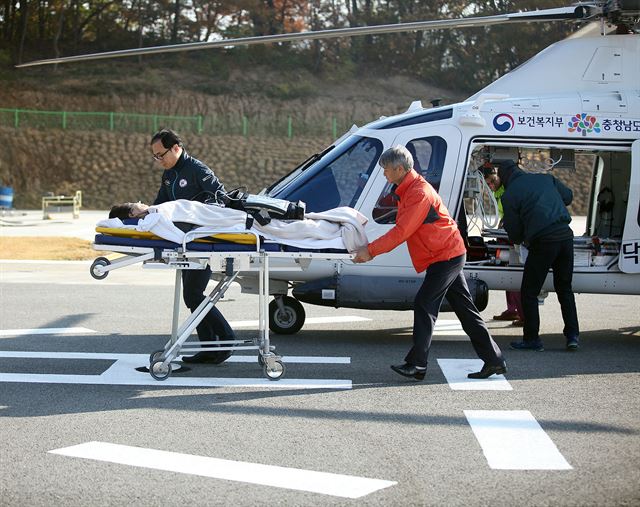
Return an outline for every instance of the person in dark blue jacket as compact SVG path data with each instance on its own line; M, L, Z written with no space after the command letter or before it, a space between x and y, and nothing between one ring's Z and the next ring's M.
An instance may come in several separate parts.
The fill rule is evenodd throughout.
M210 168L200 161L188 155L178 134L169 129L163 129L153 135L150 144L153 157L164 169L158 194L153 204L157 205L171 200L184 199L205 202L221 202L219 198L226 190ZM203 270L182 270L183 292L183 300L192 313L205 298L204 293L211 275L209 266ZM221 312L214 306L197 327L197 333L200 341L235 340L235 334ZM231 356L231 351L204 351L191 356L183 357L182 361L190 363L209 363L218 364L223 362Z
M550 174L534 174L523 172L512 160L498 163L496 173L486 178L490 186L503 185L505 189L501 199L504 211L503 225L512 243L524 245L528 250L521 286L522 305L524 316L523 341L511 343L511 348L540 351L544 350L539 334L540 321L538 303L538 297L550 268L553 270L553 283L561 308L567 350L576 350L579 346L579 327L574 295L572 289L572 279L574 258L573 249L573 233L569 225L571 218L566 208L571 202L573 197L572 191Z

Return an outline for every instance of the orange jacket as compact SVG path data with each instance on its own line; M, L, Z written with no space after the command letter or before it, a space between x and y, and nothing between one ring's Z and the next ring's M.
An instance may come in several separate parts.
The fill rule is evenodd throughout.
M415 269L419 273L435 262L446 261L466 253L465 245L456 223L450 216L440 197L431 185L427 182L413 168L405 177L395 190L399 198L396 225L388 232L368 245L368 251L373 257L392 250L402 243L406 241L411 259Z

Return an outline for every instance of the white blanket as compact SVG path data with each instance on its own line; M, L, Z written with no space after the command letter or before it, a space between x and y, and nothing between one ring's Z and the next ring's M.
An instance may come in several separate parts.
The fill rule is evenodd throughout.
M263 226L255 222L250 230L270 240L300 248L323 249L330 248L345 249L351 252L369 243L364 230L367 220L362 214L352 208L341 207L318 213L307 213L304 220L273 220L268 224ZM189 232L197 237L208 236L206 229L214 229L219 232L244 233L247 216L245 212L213 205L207 205L196 201L176 200L149 207L149 214L139 221L137 225L124 225L120 219L101 220L97 225L103 227L125 228L151 232L162 238L181 244L186 236L173 222L184 222L201 226Z

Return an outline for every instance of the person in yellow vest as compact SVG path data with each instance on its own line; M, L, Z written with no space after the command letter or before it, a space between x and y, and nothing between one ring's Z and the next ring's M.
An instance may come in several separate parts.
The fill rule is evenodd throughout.
M511 242L525 246L528 252L524 267L520 290L524 317L523 340L510 343L511 348L517 350L544 351L544 346L540 336L540 319L538 298L551 268L553 275L553 287L560 304L564 326L563 331L568 352L579 350L579 324L572 284L574 261L574 236L570 226L571 216L567 209L573 198L572 190L550 174L534 174L525 172L512 160L504 160L496 164L496 172L485 178L493 191L504 185L505 191L501 199L504 209L504 228Z
M524 327L524 315L522 307L521 296L520 291L506 291L507 309L500 314L493 316L493 320L504 321L512 321L512 325L519 327ZM498 211L501 225L504 216L504 212L501 198L505 191L504 185L494 188L492 177L497 173L496 168L487 162L482 168L483 175L487 184L492 190L498 206Z

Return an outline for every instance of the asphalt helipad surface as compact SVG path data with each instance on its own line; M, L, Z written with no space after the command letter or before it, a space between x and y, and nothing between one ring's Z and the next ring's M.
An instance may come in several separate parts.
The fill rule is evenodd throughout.
M442 314L437 324L428 372L424 382L410 382L389 370L389 364L400 362L410 343L412 313L306 306L307 324L297 335L273 335L272 342L287 364L287 376L276 383L265 380L254 354L239 352L222 365L195 365L160 382L137 370L167 339L171 324L173 272L130 266L98 282L88 274L89 262L0 261L0 505L230 505L415 505L482 506L486 505L559 506L639 505L640 438L638 296L577 294L583 348L573 354L565 351L560 310L553 295L541 309L545 352L512 351L508 342L521 338L521 329L490 318L504 309L504 294L493 292L484 316L510 367L505 377L470 384L465 374L480 365L467 338L452 314ZM38 210L1 217L0 236L68 236L92 239L96 223L107 211L82 211L79 220L65 214L44 221ZM243 340L256 336L257 296L242 293L235 285L218 305Z

